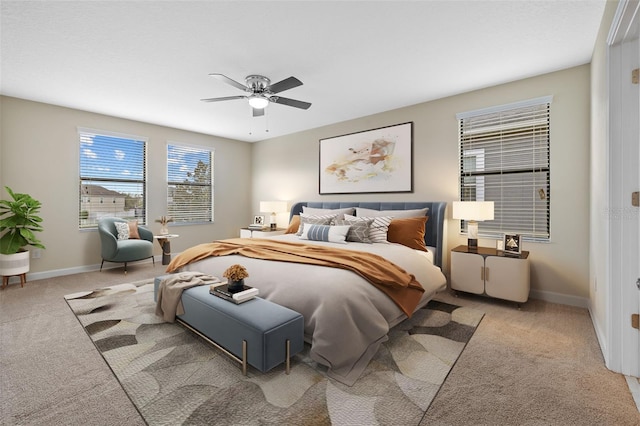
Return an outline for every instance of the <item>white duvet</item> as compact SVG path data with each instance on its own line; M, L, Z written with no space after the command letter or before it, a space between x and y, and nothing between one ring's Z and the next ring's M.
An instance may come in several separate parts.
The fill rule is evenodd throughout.
M259 289L260 297L303 314L305 326L305 339L311 344L310 355L313 360L328 367L328 376L350 386L357 380L382 343L386 341L389 329L407 317L391 299L359 275L347 270L313 265L255 259L237 255L217 257L210 257L185 266L180 270L197 271L220 277L226 268L234 264L243 264L251 275L245 279L245 284ZM446 279L439 267L435 266L422 254L399 244L368 244L351 242L342 244L301 240L294 234L274 237L280 240L330 246L338 248L371 252L386 258L414 275L425 290L419 307L424 306L435 293L446 288Z

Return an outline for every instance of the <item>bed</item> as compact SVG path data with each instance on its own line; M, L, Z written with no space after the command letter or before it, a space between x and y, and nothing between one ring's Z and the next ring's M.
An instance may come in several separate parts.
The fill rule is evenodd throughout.
M234 264L242 264L250 274L244 283L259 289L260 297L302 313L305 325L305 339L311 346L309 354L314 361L327 367L327 376L351 386L360 376L383 342L387 340L388 331L430 301L436 293L446 288L446 279L442 272L443 232L446 202L298 202L291 207L289 233L264 240L248 239L232 239L200 245L186 250L174 258L167 271L197 271L221 277L225 269ZM325 266L324 260L309 264L289 260L290 253L282 253L282 245L304 251L339 253L337 265ZM387 273L387 268L394 268L387 284L376 281L369 275L379 276L378 272L348 269L372 263L378 265ZM279 252L277 257L262 258L253 254L264 245ZM386 221L388 226L386 237L395 242L383 241L375 226ZM237 247L244 249L218 252L219 247ZM396 291L412 302L398 301ZM364 235L350 233L368 228ZM422 223L423 229L417 224L417 238L414 234L416 222ZM295 224L298 219L302 222L297 233ZM326 221L327 216L333 217L329 225ZM348 233L340 240L345 227Z

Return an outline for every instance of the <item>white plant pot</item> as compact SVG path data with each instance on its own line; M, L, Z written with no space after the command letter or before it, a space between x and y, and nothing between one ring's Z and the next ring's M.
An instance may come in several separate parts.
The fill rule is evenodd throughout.
M0 254L0 276L11 276L24 274L28 272L30 267L30 262L29 251L25 250L17 253L8 255Z

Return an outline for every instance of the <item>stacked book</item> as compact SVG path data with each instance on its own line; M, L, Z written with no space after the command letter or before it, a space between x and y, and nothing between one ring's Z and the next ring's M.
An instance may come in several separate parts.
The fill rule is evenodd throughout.
M262 224L250 224L249 226L248 224L248 229L255 230L264 230L269 229L269 226L266 226Z
M228 291L228 286L225 282L224 284L215 284L211 285L209 290L210 294L211 294L236 304L239 304L255 298L259 293L258 289L245 285L241 291L233 292Z

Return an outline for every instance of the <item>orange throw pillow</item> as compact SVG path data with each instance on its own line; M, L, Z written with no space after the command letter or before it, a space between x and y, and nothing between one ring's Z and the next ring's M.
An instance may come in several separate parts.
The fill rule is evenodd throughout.
M137 220L135 221L130 221L128 222L129 228L129 238L132 239L140 239L140 236L138 230L138 222Z
M298 215L294 215L291 219L290 223L285 233L286 234L294 234L298 231L300 223L300 216Z
M428 251L424 241L425 233L425 225L428 218L427 216L406 218L393 219L390 224L388 230L387 241L401 244L413 249L424 251Z

